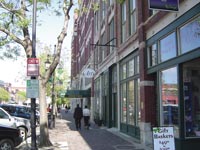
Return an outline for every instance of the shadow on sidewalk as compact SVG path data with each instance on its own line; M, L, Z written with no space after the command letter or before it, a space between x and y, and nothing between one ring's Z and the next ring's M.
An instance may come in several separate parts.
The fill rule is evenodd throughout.
M138 146L137 146L131 142L128 141L106 130L107 129L106 127L104 128L100 127L92 122L89 130L84 128L83 123L83 118L82 121L82 129L78 131L76 130L75 123L73 116L74 115L70 112L66 113L61 112L61 119L66 120L66 126L68 127L68 131L72 131L70 132L71 134L69 139L68 137L68 143L70 143L69 147L71 148L68 150L77 150L75 149L84 150L145 150L143 149L138 149Z

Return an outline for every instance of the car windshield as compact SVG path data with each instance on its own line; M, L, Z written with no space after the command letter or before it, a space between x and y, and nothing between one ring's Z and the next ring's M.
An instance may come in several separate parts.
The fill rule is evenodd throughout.
M9 117L4 111L0 109L0 118L4 119L8 119Z

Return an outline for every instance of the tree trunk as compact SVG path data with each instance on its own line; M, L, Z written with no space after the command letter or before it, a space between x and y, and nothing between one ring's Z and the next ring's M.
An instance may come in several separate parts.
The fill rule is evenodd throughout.
M46 84L43 84L43 80L40 80L39 85L40 83L40 91L39 89L40 94L39 98L40 100L40 134L39 143L39 147L51 146L53 144L50 141L49 137L48 124L47 110L46 93Z

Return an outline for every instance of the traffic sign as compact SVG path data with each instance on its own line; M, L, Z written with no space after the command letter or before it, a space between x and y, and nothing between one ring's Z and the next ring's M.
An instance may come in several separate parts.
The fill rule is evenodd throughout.
M39 76L39 59L37 58L28 58L27 61L27 76Z
M35 79L30 79L32 80L27 80L26 89L26 97L29 98L38 98L39 96L39 80Z

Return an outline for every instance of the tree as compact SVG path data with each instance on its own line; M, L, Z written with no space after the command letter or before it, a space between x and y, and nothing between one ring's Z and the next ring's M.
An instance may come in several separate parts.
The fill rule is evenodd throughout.
M19 102L19 100L24 102L25 100L26 102L26 93L23 91L18 91L16 94L17 99Z
M6 51L8 55L11 54L11 48L13 53L17 55L21 46L25 51L27 58L32 56L32 52L33 48L32 46L31 31L30 32L31 26L31 16L33 1L31 0L0 0L0 34L1 32L0 45L10 47ZM49 139L49 135L47 123L46 104L46 86L50 77L54 71L58 64L60 60L60 56L63 42L67 34L68 23L70 18L69 13L73 5L73 0L63 0L62 7L63 12L64 16L64 23L61 32L58 34L55 54L52 62L50 66L43 76L41 73L38 78L39 80L39 84L40 98L39 96L40 104L40 133L41 137L39 143L40 147L52 145ZM51 0L38 0L38 5L37 10L41 11L51 6ZM60 1L57 2L61 5Z
M0 87L0 102L5 101L9 101L10 97L10 96L9 92L4 89L5 88Z

